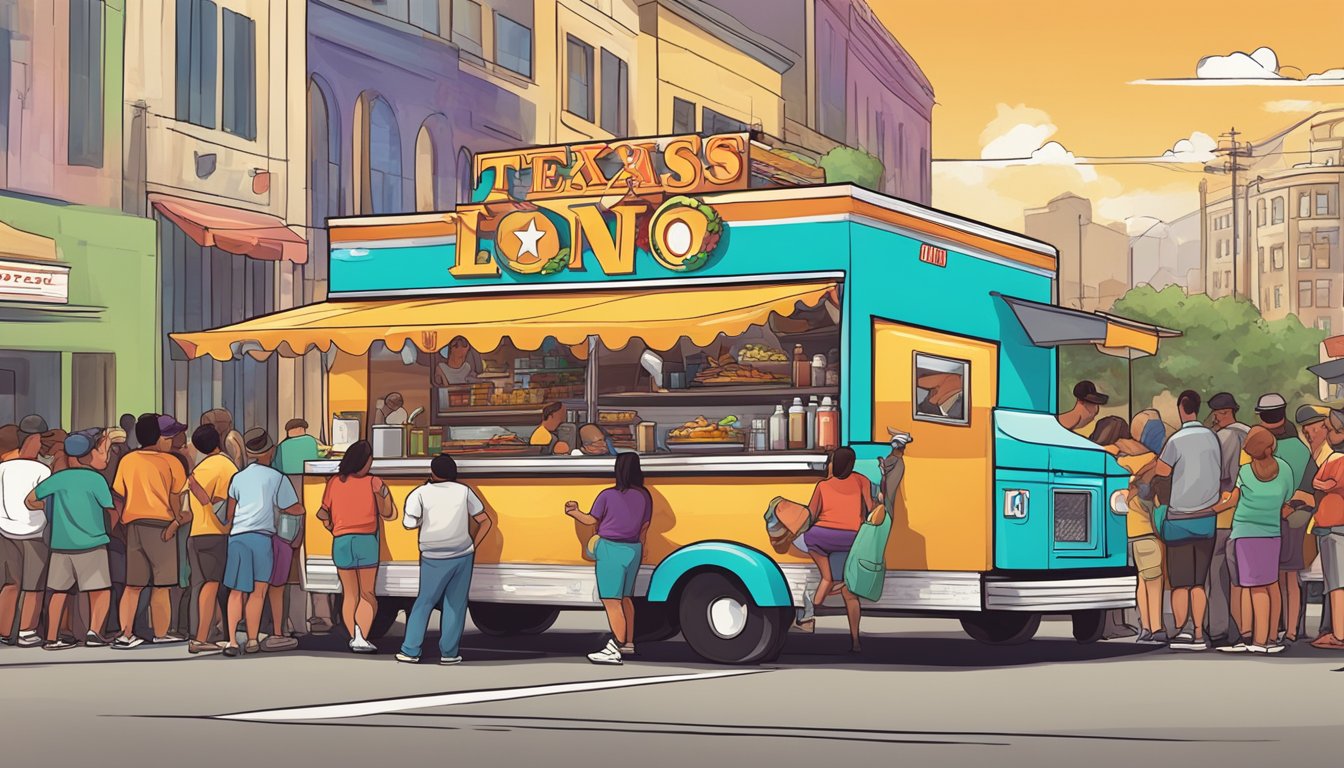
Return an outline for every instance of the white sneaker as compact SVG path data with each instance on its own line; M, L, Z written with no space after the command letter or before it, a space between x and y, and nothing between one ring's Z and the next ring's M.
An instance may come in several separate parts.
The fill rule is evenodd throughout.
M623 662L620 651L614 640L609 640L608 644L601 650L597 652L588 654L587 659L594 664L613 665L621 665Z
M453 657L441 657L439 665L448 666L459 664L463 661L461 656L455 656Z
M1183 631L1177 634L1169 643L1169 647L1174 650L1195 651L1204 651L1208 649L1208 645L1207 640L1203 638L1196 640L1190 632Z
M1257 645L1253 644L1247 647L1251 653L1260 654L1275 654L1283 652L1285 648L1284 646L1276 644L1270 645Z
M1246 644L1238 642L1236 644L1216 647L1218 651L1226 653L1244 653L1249 651L1253 647Z
M362 635L362 631L357 627L354 636L349 642L349 647L353 652L367 654L376 653L377 648Z

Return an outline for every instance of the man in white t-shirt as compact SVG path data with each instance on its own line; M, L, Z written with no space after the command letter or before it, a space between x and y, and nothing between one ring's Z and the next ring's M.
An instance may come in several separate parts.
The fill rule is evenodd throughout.
M408 529L419 529L420 562L418 595L406 623L404 643L396 657L399 662L418 663L430 614L436 607L441 611L440 664L460 663L459 644L464 627L475 550L489 533L493 525L481 501L471 489L457 481L457 466L450 456L442 454L431 461L431 481L413 491L406 500L403 524ZM470 529L470 520L476 520L477 528L473 537Z
M29 434L23 442L18 457L0 463L0 589L0 642L25 647L40 646L44 641L36 630L44 600L49 550L45 538L47 520L44 510L30 510L25 503L27 495L52 474L50 469L38 459L42 438L42 434ZM20 612L19 633L17 639L9 637L16 610Z

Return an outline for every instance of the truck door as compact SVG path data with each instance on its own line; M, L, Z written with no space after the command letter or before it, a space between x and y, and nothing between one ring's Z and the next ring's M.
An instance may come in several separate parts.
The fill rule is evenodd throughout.
M913 433L916 441L907 454L901 499L894 504L892 533L887 555L888 568L903 570L939 570L982 571L992 568L991 517L993 427L991 414L997 402L998 354L997 344L879 319L874 323L872 439L874 443L889 443L888 427Z

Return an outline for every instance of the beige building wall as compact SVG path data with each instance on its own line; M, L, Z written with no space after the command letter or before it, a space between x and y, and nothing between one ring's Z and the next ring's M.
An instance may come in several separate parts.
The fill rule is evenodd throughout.
M1059 252L1058 303L1063 306L1088 310L1109 309L1131 286L1129 237L1118 225L1108 226L1092 221L1091 201L1069 193L1056 198L1045 207L1024 211L1024 234L1055 246Z
M640 124L633 103L639 59L639 15L634 3L606 0L555 0L551 3L538 3L538 16L543 13L543 6L554 6L554 55L549 60L559 64L552 69L551 82L540 83L539 98L549 100L548 110L555 115L554 142L564 143L620 136L638 136L655 132L652 125L646 127ZM577 42L590 47L591 113L588 117L568 108L571 85L569 74L569 42L571 38ZM618 123L615 131L603 130L602 123L603 110L610 109L619 112L618 105L605 103L603 83L608 77L619 83L619 66L607 66L616 63L603 56L604 49L626 65L625 111L626 119L624 127Z

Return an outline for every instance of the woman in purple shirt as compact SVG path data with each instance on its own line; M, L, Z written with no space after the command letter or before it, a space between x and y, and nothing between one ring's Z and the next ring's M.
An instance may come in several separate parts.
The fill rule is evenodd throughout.
M621 453L615 458L615 486L599 492L590 514L581 511L576 501L566 502L566 514L583 524L596 526L595 568L599 596L609 619L613 637L602 650L588 655L590 661L597 664L622 664L622 656L634 654L634 613L633 598L635 581L642 558L643 541L652 517L652 499L644 484L639 455L634 453Z

